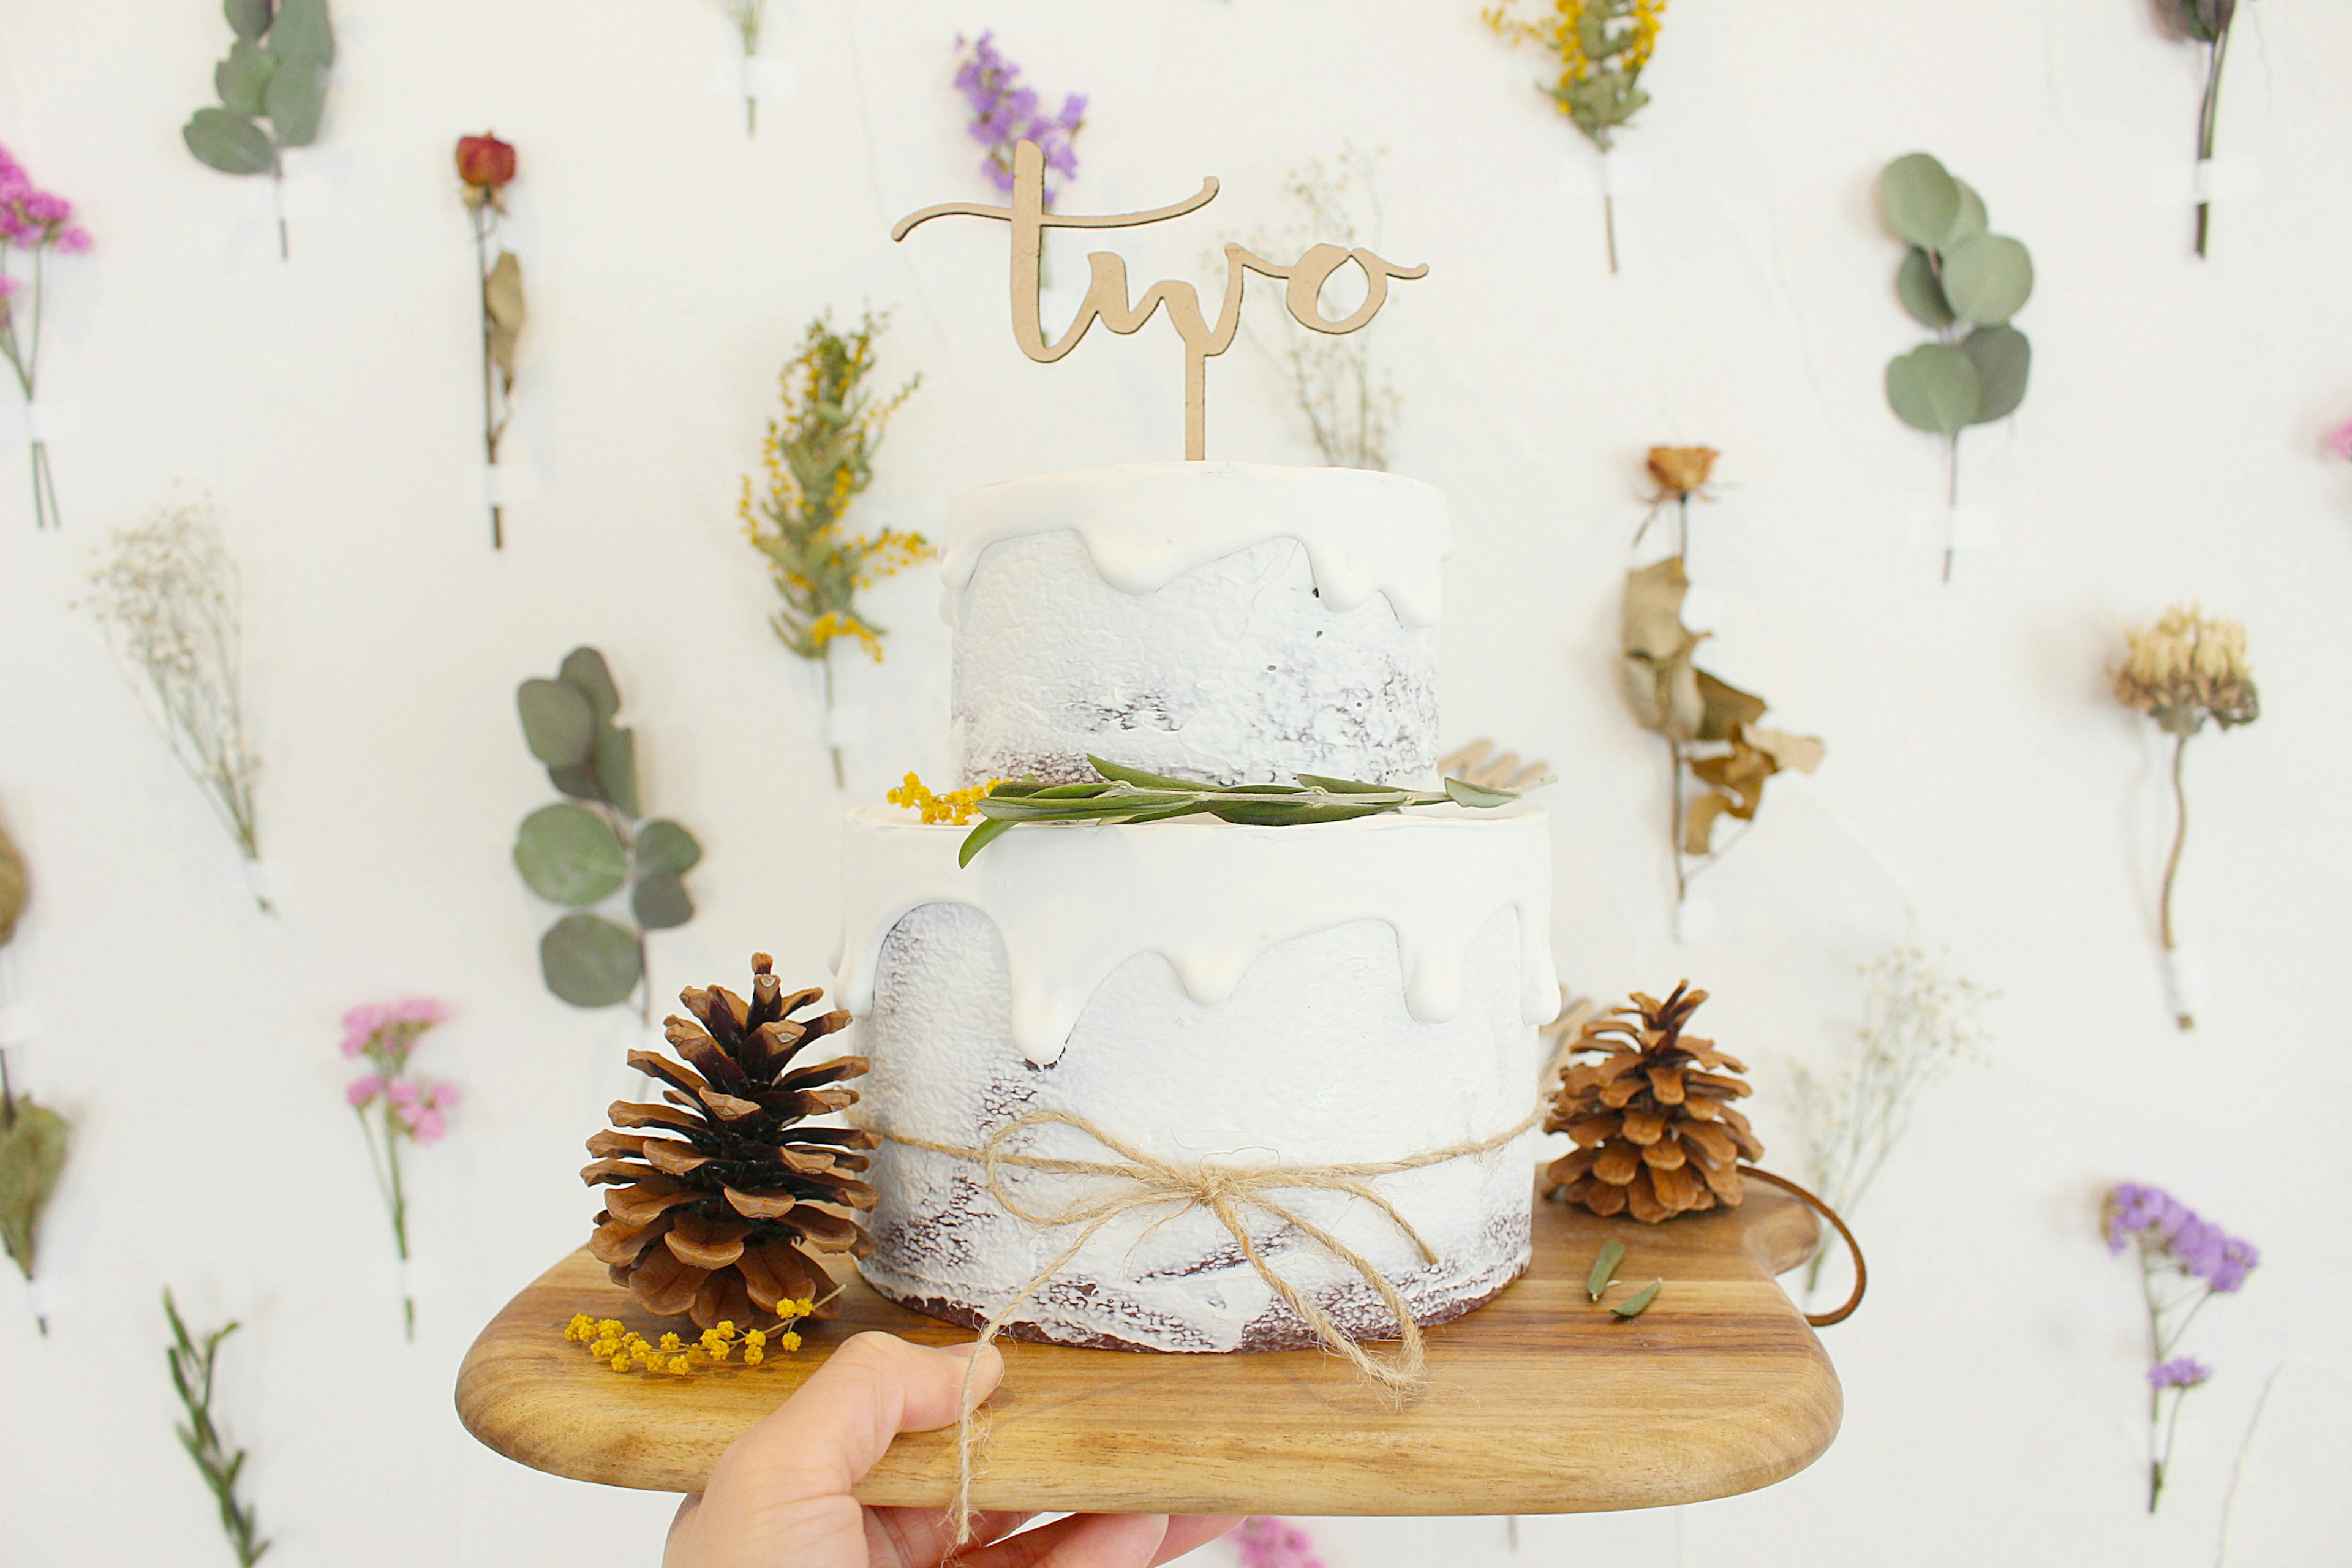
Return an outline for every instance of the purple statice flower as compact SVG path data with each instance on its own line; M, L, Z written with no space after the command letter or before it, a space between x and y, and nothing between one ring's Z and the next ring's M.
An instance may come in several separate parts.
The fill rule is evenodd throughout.
M1325 1568L1309 1533L1284 1518L1270 1516L1252 1516L1245 1518L1234 1538L1241 1568Z
M72 204L65 198L35 186L20 163L0 145L0 246L33 250L53 247L68 254L89 249L91 241L87 231L71 224Z
M447 1021L446 1005L433 998L413 997L389 1003L363 1005L348 1010L342 1019L341 1055L352 1058L375 1049L391 1049L403 1058L423 1030ZM382 1039L387 1034L398 1037L394 1042Z
M2327 447L2332 455L2340 459L2352 461L2352 422L2347 422L2331 431L2327 438Z
M959 36L956 46L966 52L953 81L972 113L967 132L986 149L980 170L1001 193L1012 191L1013 152L1023 139L1038 143L1047 172L1045 199L1048 206L1077 173L1074 137L1082 127L1088 100L1085 94L1067 94L1058 112L1047 117L1036 90L1021 83L1022 71L995 48L992 30L971 41Z
M410 1138L421 1144L430 1144L447 1131L444 1111L455 1106L459 1095L454 1084L420 1079L392 1080L386 1090L394 1113L406 1129Z
M2218 1291L2233 1292L2242 1288L2250 1272L2259 1262L2259 1251L2253 1243L2229 1236L2221 1226L2205 1220L2161 1188L2126 1182L2111 1191L2106 1206L2106 1234L2109 1251L2118 1254L2135 1240L2146 1255L2168 1262Z
M2211 1368L2191 1356L2179 1356L2151 1366L2146 1375L2152 1388L2159 1390L2166 1388L2189 1389L2199 1385L2210 1379Z

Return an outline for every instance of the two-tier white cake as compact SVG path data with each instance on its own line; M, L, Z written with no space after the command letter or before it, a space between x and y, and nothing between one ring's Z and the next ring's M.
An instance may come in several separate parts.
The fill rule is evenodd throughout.
M856 810L847 833L845 931L838 993L872 1068L860 1113L890 1136L969 1151L1026 1113L1060 1111L1173 1166L1328 1167L1387 1162L1489 1141L1528 1116L1538 1083L1537 1028L1555 1012L1547 821L1538 807L1472 812L1448 806L1312 826L1241 826L1211 820L1018 827L960 868L963 827L923 825L889 807ZM1440 577L1450 538L1442 495L1425 484L1373 472L1193 462L1134 466L992 485L955 503L943 552L955 641L953 710L963 781L1091 778L1085 755L1225 784L1315 773L1393 784L1433 783ZM1171 1201L1131 1210L1105 1226L1022 1305L1005 1332L1080 1345L1178 1352L1275 1349L1316 1340L1209 1211ZM1502 1289L1528 1263L1533 1132L1513 1142L1378 1178L1371 1184L1435 1256L1431 1262L1379 1205L1330 1189L1286 1190L1281 1203L1377 1268L1425 1325L1461 1314ZM869 1283L931 1315L975 1324L1028 1287L1081 1233L1006 1213L968 1156L887 1140L876 1154ZM1352 1336L1392 1337L1396 1323L1358 1269L1291 1226L1257 1212L1247 1229L1266 1261ZM1023 1171L1003 1176L1033 1213L1118 1195L1124 1177ZM1021 1131L1024 1153L1094 1163L1112 1158L1092 1135L1058 1122Z

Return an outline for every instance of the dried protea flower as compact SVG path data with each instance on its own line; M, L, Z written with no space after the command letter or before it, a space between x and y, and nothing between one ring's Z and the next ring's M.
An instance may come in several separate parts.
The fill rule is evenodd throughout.
M2184 737L2197 732L2209 719L2223 729L2253 721L2259 715L2258 693L2247 662L2245 628L2237 620L2204 617L2195 605L2175 605L2151 626L2128 635L2130 656L2114 678L2117 697L2128 706L2150 714L2166 732Z
M1709 447L1650 447L1647 457L1647 469L1662 489L1661 500L1677 500L1704 489L1709 479L1713 467L1720 453Z

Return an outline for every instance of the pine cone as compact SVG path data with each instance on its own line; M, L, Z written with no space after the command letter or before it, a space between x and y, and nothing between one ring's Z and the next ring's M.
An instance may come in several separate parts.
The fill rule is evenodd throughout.
M1727 1102L1751 1092L1742 1079L1705 1069L1746 1072L1744 1063L1715 1050L1710 1041L1683 1036L1682 1029L1708 993L1690 990L1685 981L1663 1003L1636 992L1633 1007L1616 1009L1610 1018L1589 1023L1565 1055L1600 1054L1598 1062L1577 1062L1567 1068L1544 1130L1569 1132L1580 1146L1549 1166L1549 1193L1604 1216L1629 1211L1636 1220L1654 1224L1684 1212L1739 1204L1743 1196L1738 1160L1760 1158L1763 1150L1745 1118Z
M876 1190L852 1173L866 1170L873 1135L856 1129L797 1126L804 1118L845 1109L860 1097L839 1082L867 1072L866 1059L853 1056L787 1071L795 1054L851 1021L845 1011L797 1020L787 1016L821 999L821 988L783 995L768 954L759 953L750 1003L722 988L686 989L679 999L700 1023L672 1015L664 1032L683 1063L652 1052L632 1050L630 1065L671 1085L661 1106L615 1101L609 1113L614 1128L592 1137L586 1147L598 1159L581 1173L587 1184L610 1184L589 1248L646 1310L663 1316L688 1314L704 1330L728 1319L743 1327L767 1327L781 1320L778 1303L824 1297L831 1282L811 1252L868 1252L871 1243L855 1215L877 1203Z

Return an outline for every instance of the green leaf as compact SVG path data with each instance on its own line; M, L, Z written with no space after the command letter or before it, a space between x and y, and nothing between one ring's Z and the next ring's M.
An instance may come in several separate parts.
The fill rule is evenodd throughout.
M28 895L28 876L23 858L5 832L0 832L0 946L5 946L13 937L16 927L26 905Z
M223 9L226 19L240 41L257 42L268 29L273 18L272 0L224 0Z
M677 872L662 870L642 877L632 890L632 909L641 927L647 931L671 929L687 924L696 911L690 898Z
M269 31L267 46L282 59L306 59L324 68L334 63L335 47L326 0L279 0L276 19Z
M1307 773L1298 773L1292 776L1300 784L1335 794L1361 794L1393 793L1396 786Z
M1013 819L992 816L977 825L962 841L959 850L959 867L969 867L973 858L991 842L1016 826Z
M1629 1321L1640 1315L1654 1301L1663 1285L1663 1279L1654 1281L1633 1296L1611 1306L1610 1310L1619 1321Z
M1897 235L1922 249L1941 250L1962 207L1958 186L1938 160L1921 152L1897 158L1883 173L1880 184L1883 210L1890 226Z
M1972 423L1988 424L2008 416L2022 401L2031 368L2031 345L2025 335L2009 324L1977 328L1959 347L1977 371L1980 385L1979 405Z
M1456 804L1470 808L1491 808L1506 805L1521 798L1515 793L1493 788L1455 778L1448 778L1444 781L1444 793Z
M268 81L264 105L278 143L283 147L305 147L316 142L324 108L328 73L326 66L302 57L282 57Z
M601 729L594 739L593 764L603 797L633 820L640 815L633 731L608 727Z
M576 907L596 903L619 889L627 878L627 858L619 838L604 819L584 806L557 803L539 809L522 821L513 852L514 861L530 888L552 902Z
M1953 248L1945 258L1942 277L1945 294L1957 316L1978 325L1996 325L2006 321L2028 300L2034 284L2029 251L2021 242L2004 236L1982 235Z
M617 713L621 700L604 658L593 647L581 646L567 655L559 669L560 678L580 689L588 698L599 724L610 723Z
M1954 184L1959 195L1959 203L1952 226L1939 249L1946 252L1986 232L1989 221L1986 207L1979 194L1964 181L1954 178Z
M575 764L551 767L548 771L551 781L561 793L574 799L601 800L601 791L593 770L586 766Z
M642 959L636 935L599 916L574 912L560 921L542 936L541 947L543 977L550 991L572 1005L587 1008L614 1005L627 1001L642 975Z
M1896 282L1898 297L1908 312L1924 325L1939 329L1951 323L1955 319L1928 253L1914 246L1899 270Z
M1088 753L1087 762L1106 779L1131 784L1140 787L1155 789L1198 790L1208 786L1199 780L1190 780L1123 766Z
M1589 1300L1597 1301L1611 1280L1626 1250L1622 1241L1612 1237L1601 1246L1588 1273L1586 1284Z
M33 1276L39 1221L58 1181L68 1152L69 1126L62 1116L25 1098L17 1100L14 1124L0 1130L0 1243L28 1279Z
M588 761L595 738L597 720L589 698L580 689L564 680L534 678L520 684L517 695L518 709L529 748L537 759L551 767L575 767Z
M703 849L690 832L670 819L656 819L646 823L636 831L634 848L636 866L640 872L666 871L680 875L690 869L702 858Z
M1222 802L1213 797L1204 804L1207 809L1221 819L1236 825L1276 826L1336 822L1390 813L1396 808L1391 804L1349 805L1333 803L1310 803L1293 805L1280 803Z
M224 105L233 113L249 117L265 112L267 89L276 64L276 58L252 42L240 38L233 44L227 57L215 67L215 84Z
M207 166L230 174L255 174L269 172L275 164L275 147L268 134L252 121L221 108L208 107L196 110L184 128L184 140L193 154Z
M1975 420L1980 402L1980 385L1975 366L1958 350L1931 342L1891 361L1886 371L1886 393L1891 407L1903 421L1922 430L1951 437Z

